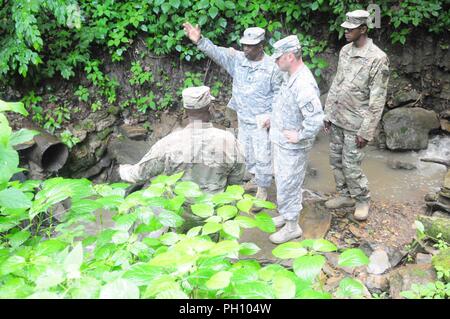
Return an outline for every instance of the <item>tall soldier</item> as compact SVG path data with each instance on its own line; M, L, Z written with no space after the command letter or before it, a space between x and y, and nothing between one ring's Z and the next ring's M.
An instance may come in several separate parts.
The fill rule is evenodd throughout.
M363 149L369 141L373 139L375 130L380 120L385 103L387 87L389 76L389 61L387 55L379 48L373 42L367 35L368 30L367 21L370 13L361 9L346 14L346 21L341 25L345 30L346 39L349 43L340 50L338 69L328 94L325 106L325 132L331 132L330 143L330 163L334 172L336 186L339 196L329 200L325 203L328 208L350 207L356 204L354 215L356 219L361 221L367 219L369 211L370 192L368 186L368 181L361 168L361 163L364 156Z
M184 30L191 41L196 44L199 49L221 66L233 77L232 92L232 97L227 106L236 111L238 118L238 138L244 149L247 170L255 176L255 181L258 187L256 197L263 200L267 200L267 190L272 181L272 171L271 148L267 129L256 123L263 123L265 119L269 117L272 110L273 99L282 81L282 75L272 58L264 53L265 32L262 28L254 27L246 29L240 43L243 47L243 51L238 51L234 49L216 46L208 39L202 36L198 26L194 27L189 23L183 23ZM252 211L260 210L256 208Z
M272 115L270 121L270 137L273 144L273 160L275 179L277 190L277 204L280 215L273 219L277 227L285 226L269 237L270 241L277 244L283 243L301 236L302 230L297 222L302 206L302 185L304 180L308 153L312 147L316 136L323 125L324 115L319 97L320 95L318 86L309 68L303 63L300 43L296 35L291 35L274 43L275 52L272 56L281 70L287 72L286 77L274 102Z

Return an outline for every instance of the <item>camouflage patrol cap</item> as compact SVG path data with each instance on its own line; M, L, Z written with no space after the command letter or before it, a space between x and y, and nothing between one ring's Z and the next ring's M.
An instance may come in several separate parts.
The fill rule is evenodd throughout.
M363 10L354 10L356 11L348 12L346 15L346 21L341 24L341 27L348 29L353 29L358 27L363 24L367 24L367 20L370 15L371 14L367 11Z
M210 88L206 86L200 86L198 87L191 87L187 88L182 91L183 105L184 108L193 110L200 109L209 105L211 101L216 99L210 95Z
M259 43L265 39L265 30L259 27L250 27L245 30L243 36L240 40L241 45L242 44L249 45L255 45Z
M297 36L295 35L290 35L274 43L273 46L275 50L273 54L272 53L272 58L276 59L280 57L285 53L294 52L301 49L301 46Z

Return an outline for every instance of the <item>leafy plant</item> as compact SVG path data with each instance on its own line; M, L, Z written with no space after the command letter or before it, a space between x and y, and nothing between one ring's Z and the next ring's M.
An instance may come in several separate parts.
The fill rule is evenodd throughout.
M129 80L130 84L134 85L138 84L142 85L145 83L149 83L153 82L153 74L149 71L145 71L141 66L139 61L135 62L132 62L131 73L132 71L132 76Z
M80 142L80 140L79 138L74 136L69 130L66 130L60 134L60 136L61 142L62 142L70 148L68 149L70 149L74 146Z
M80 101L87 102L89 98L89 90L86 88L82 86L79 86L77 90L76 90L74 94L77 96Z

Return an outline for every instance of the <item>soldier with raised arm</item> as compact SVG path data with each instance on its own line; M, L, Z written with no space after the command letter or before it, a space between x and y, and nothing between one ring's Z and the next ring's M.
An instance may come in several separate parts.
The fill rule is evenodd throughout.
M238 119L238 138L244 149L247 170L255 176L254 181L258 187L256 197L263 200L267 200L267 190L270 186L272 181L272 171L271 148L267 129L269 124L268 118L272 110L273 100L282 80L282 74L277 67L272 58L264 53L265 30L255 27L246 29L240 43L243 47L243 51L217 46L202 35L198 26L194 27L189 22L183 25L187 36L204 53L227 71L233 79L232 90L232 97L227 106L236 111Z

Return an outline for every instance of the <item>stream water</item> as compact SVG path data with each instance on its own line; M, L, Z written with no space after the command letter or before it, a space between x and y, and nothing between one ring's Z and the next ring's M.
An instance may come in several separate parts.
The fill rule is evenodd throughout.
M421 162L420 158L428 158L432 157L446 159L450 158L450 137L446 136L436 136L429 140L428 149L420 151L395 152L387 150L378 149L373 146L368 146L363 164L363 170L369 181L369 185L373 199L378 200L395 201L399 202L422 201L425 194L439 190L446 170L444 166L432 163ZM329 140L327 135L321 133L318 138L309 156L310 162L310 166L317 170L317 175L312 177L308 176L305 181L305 188L315 191L327 193L335 191L335 185L332 171L329 162ZM386 164L391 160L405 162L415 165L417 169L410 170L400 169L393 169Z

